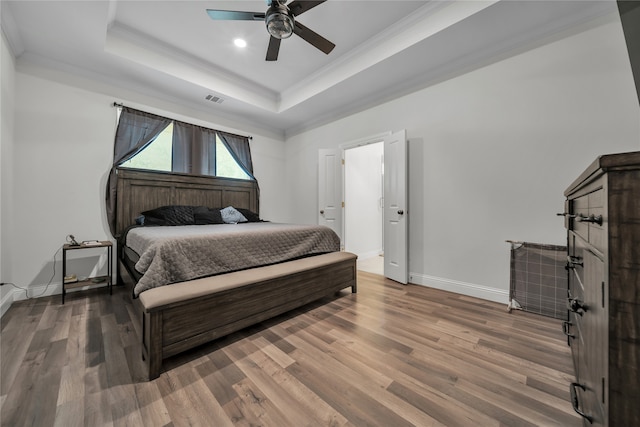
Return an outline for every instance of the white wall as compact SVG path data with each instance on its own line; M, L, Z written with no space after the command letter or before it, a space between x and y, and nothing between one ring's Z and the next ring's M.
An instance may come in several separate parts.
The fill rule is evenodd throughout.
M357 254L361 260L378 255L382 250L382 218L383 212L380 202L382 195L382 166L383 146L382 142L378 142L345 150L344 196L345 202L345 220L344 225L345 235L345 250Z
M640 150L640 110L635 94L628 57L618 16L612 17L611 21L579 34L552 43L291 138L287 142L287 177L289 197L301 207L288 218L296 222L314 222L317 204L316 175L305 172L316 169L317 149L337 147L340 143L385 132L406 129L409 140L409 189L410 281L503 302L508 301L509 267L509 248L506 239L555 244L565 244L563 220L554 214L563 210L563 191L596 156L606 153Z
M111 239L106 221L104 203L106 179L112 162L116 112L112 105L114 101L123 101L125 105L201 125L246 135L247 131L218 126L215 121L202 119L203 114L177 106L164 109L167 105L165 101L149 99L130 92L123 98L121 91L96 82L95 90L91 90L91 82L83 81L81 87L70 84L74 79L70 76L56 75L56 80L42 78L46 71L27 68L26 72L17 67L15 97L15 137L12 187L15 197L10 208L14 219L10 225L15 235L2 238L4 248L11 247L10 260L12 267L11 281L18 285L32 288L34 295L59 293L61 279L60 248L68 234L74 234L78 240ZM284 179L284 142L254 133L251 143L255 175L261 187L261 217L281 222L288 211L282 191ZM54 254L56 258L56 273L49 288L44 290L52 276ZM24 297L24 293L15 293L16 298Z
M9 236L11 232L11 206L13 202L12 176L13 164L12 160L13 156L14 100L15 70L14 60L5 37L2 32L0 52L0 78L1 82L0 105L0 282L11 282L11 264L9 260ZM7 310L12 301L13 288L7 285L0 288L0 316Z

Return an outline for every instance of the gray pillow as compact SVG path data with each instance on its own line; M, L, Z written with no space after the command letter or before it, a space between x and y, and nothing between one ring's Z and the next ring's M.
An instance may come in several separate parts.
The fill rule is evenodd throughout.
M231 206L228 206L220 211L223 221L230 224L243 222L247 222L246 216L244 216L237 210Z

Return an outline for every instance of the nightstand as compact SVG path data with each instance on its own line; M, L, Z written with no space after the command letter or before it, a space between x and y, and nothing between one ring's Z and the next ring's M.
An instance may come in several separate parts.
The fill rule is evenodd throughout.
M106 283L109 289L109 293L112 294L112 253L113 245L111 241L100 241L94 244L86 244L74 245L64 244L62 250L63 255L62 266L62 304L64 304L66 290L96 284ZM107 252L107 276L99 276L89 277L83 280L64 281L67 275L67 251L98 249L103 250L106 248Z

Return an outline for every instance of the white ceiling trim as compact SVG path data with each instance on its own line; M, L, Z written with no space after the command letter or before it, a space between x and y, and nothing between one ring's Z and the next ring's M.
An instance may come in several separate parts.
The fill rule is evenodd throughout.
M279 112L285 111L373 66L445 29L450 27L502 0L489 0L487 1L453 2L439 3L430 3L415 12L408 18L399 22L374 38L365 43L361 47L332 64L323 68L306 79L282 92Z
M112 54L179 79L187 81L203 88L203 97L207 93L212 92L240 100L271 112L278 112L278 94L248 80L243 80L221 68L179 51L173 47L149 38L132 29L114 22L107 31L104 50Z
M296 106L413 45L463 20L496 3L501 0L486 0L467 2L430 2L407 18L390 27L355 51L346 55L333 64L323 68L297 84L279 93L250 81L240 78L224 69L189 55L174 47L150 38L113 20L117 1L111 1L109 7L109 23L105 39L105 51L144 66L202 87L204 91L208 91L238 100L276 114L286 111Z
M5 2L5 4L0 0L0 26L14 58L18 58L26 51L14 17L9 6Z

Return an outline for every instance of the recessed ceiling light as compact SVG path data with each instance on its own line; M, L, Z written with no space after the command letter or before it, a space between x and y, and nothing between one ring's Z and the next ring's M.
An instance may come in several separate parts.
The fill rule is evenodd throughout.
M234 40L234 43L237 47L242 48L246 47L247 45L246 41L243 39L238 38Z

